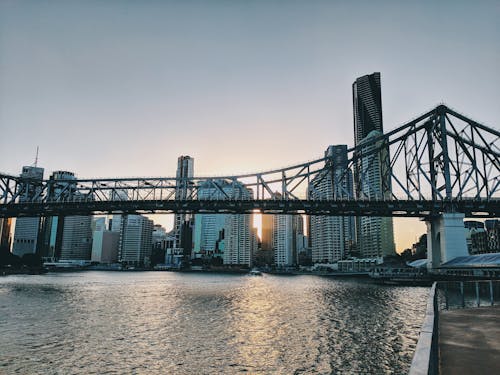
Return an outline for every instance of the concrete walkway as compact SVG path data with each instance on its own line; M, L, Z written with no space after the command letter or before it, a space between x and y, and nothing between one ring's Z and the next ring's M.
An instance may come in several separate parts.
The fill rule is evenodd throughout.
M439 311L439 335L440 375L471 374L500 374L500 306Z

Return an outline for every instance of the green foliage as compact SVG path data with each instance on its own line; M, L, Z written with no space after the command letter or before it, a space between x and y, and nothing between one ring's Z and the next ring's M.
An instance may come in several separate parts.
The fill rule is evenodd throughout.
M0 267L6 267L8 266L16 268L20 267L22 263L20 258L17 256L11 253L7 246L3 246L1 247L0 248Z
M151 257L151 266L153 267L158 264L161 264L165 262L165 250L157 248L155 248L152 250Z
M22 264L29 268L40 268L43 266L43 262L41 257L37 254L24 254L21 258Z

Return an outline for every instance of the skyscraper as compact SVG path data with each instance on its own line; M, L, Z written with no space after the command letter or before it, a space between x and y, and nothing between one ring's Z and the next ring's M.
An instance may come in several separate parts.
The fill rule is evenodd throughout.
M253 225L253 216L249 214L229 214L225 216L223 250L223 260L224 264L246 265L251 266L252 262L252 252L255 240L252 229ZM252 199L252 191L240 183L233 187L230 198L241 199Z
M357 78L353 85L354 140L356 148L355 153L357 160L354 166L354 172L355 194L357 199L391 199L391 186L389 149L382 140L374 141L383 134L382 106L381 93L380 73L377 72ZM392 218L370 217L358 217L356 221L356 242L362 257L369 258L394 254L395 250Z
M349 255L353 247L355 240L355 236L354 221L353 217L337 216L310 216L310 234L312 246L312 262L332 262L343 259ZM320 175L313 179L309 187L309 196L313 199L351 199L353 196L353 187L352 172L348 169L347 160L347 145L338 145L336 146L329 146L324 155L330 158L327 166L330 171L327 175Z
M92 217L79 215L78 216L54 217L45 218L44 239L45 257L56 258L63 260L90 260L92 248ZM52 183L51 188L54 194L67 194L66 198L71 199L77 198L76 185L76 178L73 172L65 171L54 171L50 177Z
M193 219L191 214L179 213L174 216L174 233L175 239L174 248L181 249L184 255L184 260L189 260L191 256L192 246L192 235ZM194 159L189 156L179 156L178 161L176 176L178 180L175 195L175 200L184 200L188 198L192 191L192 183L189 179L194 176Z
M92 227L91 229L92 220L92 216L68 216L64 217L64 223L62 235L60 260L91 260L92 244Z
M252 230L252 215L248 214L229 214L225 216L224 236L223 247L223 260L224 264L243 265L251 266L252 256L252 243L253 239Z
M152 243L153 221L141 215L122 215L121 228L119 244L118 261L125 264L133 266L148 266L150 259L152 247Z
M375 73L357 78L352 87L353 89L354 128L354 143L356 147L371 131L376 130L383 133L382 111L381 88L380 72Z
M275 265L279 267L294 266L297 262L297 225L299 224L297 218L300 216L290 215L274 215L274 229L273 244Z
M200 257L204 255L215 256L221 255L225 264L251 265L252 246L255 239L252 230L252 216L248 214L196 214L194 220L194 255ZM251 197L251 191L249 190L240 183L226 180L216 180L204 183L198 190L198 199L221 199L242 198L247 199Z
M193 243L194 245L193 249L195 257L223 255L219 246L220 242L223 238L226 219L226 214L196 214L194 220L195 223L194 228ZM201 185L198 190L198 200L215 199L224 199L225 195L231 196L232 192L232 182L224 180L215 180L214 183L206 182Z
M376 138L382 134L377 131L372 131L360 144L362 147L362 152L367 153L375 149L379 149L379 151L365 157L361 158L360 178L358 182L357 194L359 199L376 199L378 200L391 198L391 190L384 181L385 174L384 169L388 167L387 158L386 154L389 151L378 142L373 142L373 138ZM358 217L358 239L359 243L358 248L363 258L370 258L391 255L395 253L394 237L393 230L393 222L391 217Z
M13 247L12 252L16 255L21 256L28 253L35 253L39 246L40 222L40 218L36 217L29 217L27 218L20 218L16 219ZM30 166L23 166L20 177L30 179L35 183L43 180L44 169L42 168ZM23 188L25 190L19 199L20 202L31 201L41 189L34 184L29 184Z
M108 263L116 263L117 261L120 232L108 230L108 225L105 217L93 218L92 249L91 262Z
M273 249L273 245L274 215L267 214L262 215L261 224L262 229L261 248L263 250L268 250L268 251Z

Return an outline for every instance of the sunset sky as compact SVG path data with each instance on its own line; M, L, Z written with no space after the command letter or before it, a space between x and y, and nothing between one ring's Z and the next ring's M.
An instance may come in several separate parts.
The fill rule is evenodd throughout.
M497 129L500 125L500 1L242 1L16 1L2 0L0 4L0 172L18 174L22 166L34 163L36 147L40 147L39 166L45 167L45 177L55 170L70 170L83 177L170 176L175 174L177 156L183 154L195 157L195 175L231 174L275 168L317 158L331 144L353 144L353 128L351 86L356 77L377 71L381 72L385 131L390 130L442 102L471 118ZM426 227L415 219L395 220L397 250L410 246ZM163 216L160 221L168 225L170 218Z

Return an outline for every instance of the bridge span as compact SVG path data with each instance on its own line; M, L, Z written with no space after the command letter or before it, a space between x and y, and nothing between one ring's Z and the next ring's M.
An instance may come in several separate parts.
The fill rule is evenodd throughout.
M346 148L347 162L341 166L329 149L322 158L282 168L256 173L221 177L156 178L58 179L40 180L0 174L0 217L10 217L86 215L108 213L254 213L350 216L398 216L431 218L446 213L459 213L469 217L500 217L500 132L468 118L443 105L435 108L385 134L376 135L356 147Z

